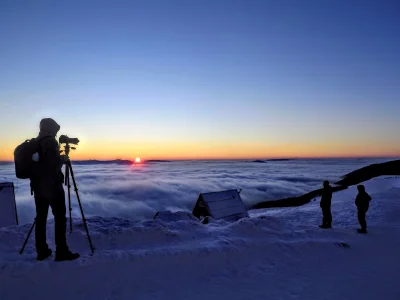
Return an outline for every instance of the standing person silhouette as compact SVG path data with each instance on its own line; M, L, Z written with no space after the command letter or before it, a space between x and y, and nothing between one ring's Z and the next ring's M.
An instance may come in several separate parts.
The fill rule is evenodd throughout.
M46 239L46 226L49 206L51 207L54 217L56 252L55 261L72 260L78 258L79 254L70 252L66 239L66 216L65 193L63 187L64 176L62 172L62 167L66 160L66 157L60 155L58 144L56 136L61 127L52 119L50 118L41 119L40 126L40 132L36 139L40 142L39 151L39 157L40 171L35 177L31 179L31 188L34 194L36 209L36 217L35 242L37 254L37 260L44 260L52 254L52 250L48 246Z
M321 228L327 229L332 227L331 203L332 195L332 188L329 184L329 181L324 181L323 186L323 188L321 196L320 206L322 210L323 218L322 224L318 226Z
M357 206L358 214L358 218L361 228L357 230L360 233L367 233L366 212L368 211L369 207L369 203L372 199L369 194L365 191L365 187L362 185L358 185L357 188L359 193L358 194L355 201L355 205Z

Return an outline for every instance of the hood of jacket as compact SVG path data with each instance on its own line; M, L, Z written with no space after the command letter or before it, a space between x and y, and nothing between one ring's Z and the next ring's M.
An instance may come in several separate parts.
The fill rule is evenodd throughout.
M57 134L60 129L60 125L57 124L53 119L49 118L45 118L41 120L40 125L40 131L38 137L39 138L43 137L48 136L56 137Z

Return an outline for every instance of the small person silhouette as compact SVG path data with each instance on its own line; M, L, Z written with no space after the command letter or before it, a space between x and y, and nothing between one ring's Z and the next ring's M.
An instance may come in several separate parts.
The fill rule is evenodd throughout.
M358 194L355 201L355 205L357 206L358 214L358 218L361 228L357 230L359 233L363 233L363 234L367 233L366 212L368 211L369 207L369 203L372 199L369 194L365 191L365 187L362 185L358 185L357 188L359 193Z
M323 217L323 221L321 225L318 226L321 228L327 229L332 227L332 223L331 206L332 192L333 194L332 188L329 184L329 181L324 181L323 186L323 188L321 196L320 206L322 210Z

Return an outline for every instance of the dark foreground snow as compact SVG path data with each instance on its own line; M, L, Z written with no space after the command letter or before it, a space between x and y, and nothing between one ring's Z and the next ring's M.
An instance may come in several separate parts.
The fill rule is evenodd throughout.
M67 235L72 250L81 252L82 258L72 262L54 262L52 258L43 262L35 262L34 241L33 234L22 256L18 253L31 224L14 227L0 228L0 299L192 299L400 299L400 286L398 278L400 267L400 178L380 178L366 183L366 188L373 198L367 217L369 233L362 236L355 231L358 226L354 204L355 187L335 194L332 202L333 230L318 229L321 219L318 200L302 207L251 211L251 218L231 223L216 221L204 225L184 213L172 220L131 221L118 218L89 218L89 229L95 249L94 257L90 255L90 249L81 219L74 219L72 234ZM53 222L49 221L48 240L53 249Z

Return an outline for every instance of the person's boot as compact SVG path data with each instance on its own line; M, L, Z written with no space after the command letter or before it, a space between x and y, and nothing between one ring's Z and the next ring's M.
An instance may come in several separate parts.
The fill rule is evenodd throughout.
M40 261L42 261L52 255L52 250L48 248L48 249L38 252L37 256L37 260Z
M367 232L366 228L359 228L361 229L357 229L358 233L366 234Z
M78 253L73 253L67 248L56 249L55 261L67 261L74 260L80 257L80 254Z
M327 229L329 228L327 224L323 224L319 225L320 228Z

